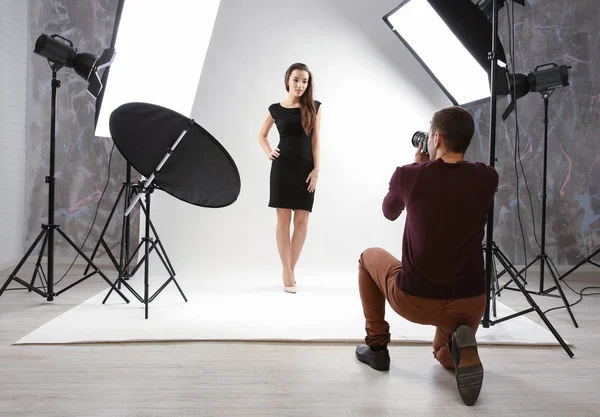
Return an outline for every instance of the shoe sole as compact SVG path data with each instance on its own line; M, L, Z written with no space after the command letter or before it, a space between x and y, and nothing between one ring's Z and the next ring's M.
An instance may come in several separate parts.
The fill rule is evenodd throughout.
M454 342L460 353L460 361L456 366L456 378L458 391L464 403L469 406L475 404L479 396L483 381L484 371L477 350L476 340L473 330L467 326L459 326L455 333L455 337Z

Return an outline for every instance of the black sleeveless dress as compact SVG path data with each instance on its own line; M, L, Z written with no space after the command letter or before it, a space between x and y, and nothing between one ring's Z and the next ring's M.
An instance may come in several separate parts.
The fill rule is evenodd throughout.
M270 192L269 207L312 211L314 200L315 191L309 193L307 179L314 166L312 148L312 134L307 136L302 127L301 114L300 108L287 108L276 102L268 108L280 135L279 148L279 155L272 163L270 175ZM315 100L315 106L317 113L321 103Z

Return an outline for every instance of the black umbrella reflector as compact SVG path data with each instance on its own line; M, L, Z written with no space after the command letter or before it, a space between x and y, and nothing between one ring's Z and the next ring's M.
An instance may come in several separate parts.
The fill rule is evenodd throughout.
M191 119L169 109L149 103L127 103L114 110L111 114L109 122L110 131L114 142L121 153L138 172L148 179L155 174L153 182L157 187L178 199L194 205L210 208L219 208L228 206L235 202L239 196L241 185L239 172L233 159L221 144L208 132ZM177 140L186 129L188 129L184 136Z

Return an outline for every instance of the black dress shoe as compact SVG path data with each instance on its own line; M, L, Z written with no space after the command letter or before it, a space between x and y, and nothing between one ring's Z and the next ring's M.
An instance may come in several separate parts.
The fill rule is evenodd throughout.
M379 371L389 371L390 367L390 359L389 352L387 348L380 350L375 351L371 349L368 345L359 345L356 349L356 356L359 361L368 365L372 368Z
M455 366L455 373L458 391L464 403L469 406L474 405L477 400L481 390L484 372L477 350L477 346L475 336L471 326L460 325L452 335L451 346L452 356Z

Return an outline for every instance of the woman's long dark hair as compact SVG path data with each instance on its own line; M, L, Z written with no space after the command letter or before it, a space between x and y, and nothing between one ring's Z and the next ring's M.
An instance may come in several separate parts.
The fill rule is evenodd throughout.
M316 110L313 98L313 78L312 74L306 65L301 63L293 63L288 69L285 74L285 80L284 80L286 89L289 93L289 87L288 83L291 73L295 70L302 70L308 72L309 76L307 87L300 99L302 120L302 126L307 135L311 133L314 127L316 116Z

